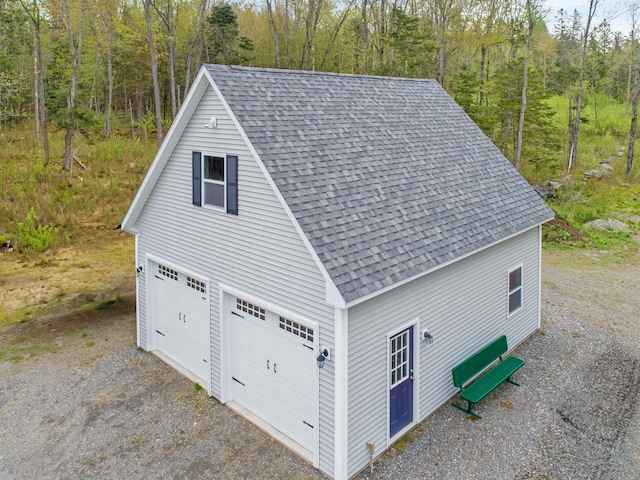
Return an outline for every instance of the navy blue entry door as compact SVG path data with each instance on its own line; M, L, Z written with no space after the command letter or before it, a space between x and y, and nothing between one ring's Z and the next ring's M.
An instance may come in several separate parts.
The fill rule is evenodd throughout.
M413 328L411 327L390 338L389 352L390 398L390 437L392 437L413 421L413 357L412 353L413 335Z

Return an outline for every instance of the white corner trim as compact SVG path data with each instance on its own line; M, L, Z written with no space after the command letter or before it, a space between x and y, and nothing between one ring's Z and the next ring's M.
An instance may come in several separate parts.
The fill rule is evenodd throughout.
M220 333L220 395L220 399L221 403L225 404L232 399L231 392L231 388L227 379L231 376L230 369L231 360L230 353L230 348L227 348L231 341L230 329L228 325L225 313L228 308L227 299L224 288L221 284L218 284L219 306L218 317Z
M136 275L136 310L135 314L136 322L136 341L138 346L141 346L140 311L140 288L143 283L140 279L140 275L144 275L145 294L148 295L148 292L146 284L147 271L145 262L143 271ZM136 268L139 263L139 235L135 233L134 242L134 246L135 250L134 257L135 258L134 265ZM148 309L145 304L145 309L147 312L147 318L148 316Z
M337 480L346 480L348 477L348 309L335 307L335 341L334 354L335 376L335 398L334 461L334 478Z
M540 225L538 235L538 281L537 290L538 288L537 297L537 321L538 329L542 328L541 327L541 298L542 276L542 225Z
M136 233L135 222L169 158L180 138L199 102L206 89L202 87L205 69L202 66L200 71L194 80L190 89L169 130L166 135L155 156L140 187L137 192L122 222L122 229L130 233Z
M220 91L215 82L205 67L202 67L204 74L209 80L212 87L219 99L247 146L282 206L320 271L325 281L326 300L329 304L337 307L344 308L346 303L310 242L272 178L234 113Z

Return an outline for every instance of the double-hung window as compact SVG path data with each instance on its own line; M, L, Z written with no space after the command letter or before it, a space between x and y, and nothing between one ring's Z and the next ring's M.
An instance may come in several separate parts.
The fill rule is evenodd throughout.
M198 206L211 206L222 210L230 214L238 215L238 157L234 155L213 155L200 152L193 152L192 157L192 204Z
M510 316L522 307L522 266L518 266L508 272L508 311Z
M203 155L203 194L204 204L221 208L225 208L226 198L225 169L225 158L219 156Z

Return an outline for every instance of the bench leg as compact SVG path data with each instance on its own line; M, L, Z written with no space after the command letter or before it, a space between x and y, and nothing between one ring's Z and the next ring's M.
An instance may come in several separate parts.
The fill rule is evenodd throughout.
M516 386L520 386L520 384L516 382L511 380L510 378L511 377L507 378L507 381L512 384Z
M465 409L465 408L457 404L453 403L451 405L456 408L464 412L469 414L478 419L482 419L482 417L478 414L474 412L473 413L472 407L473 409L474 404L469 401L468 402L468 408Z

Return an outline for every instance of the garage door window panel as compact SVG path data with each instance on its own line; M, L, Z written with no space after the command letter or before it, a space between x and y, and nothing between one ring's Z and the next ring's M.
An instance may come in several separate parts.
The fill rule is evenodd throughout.
M266 317L266 310L261 307L251 303L245 300L238 298L236 304L236 309L249 314L264 321Z
M158 265L158 273L164 277L177 281L178 279L178 272L163 265Z
M187 286L199 292L206 294L206 284L203 282L188 276L187 279Z
M303 339L313 342L314 338L314 332L313 328L308 327L297 322L291 320L281 316L279 318L279 325L280 329L284 330Z

